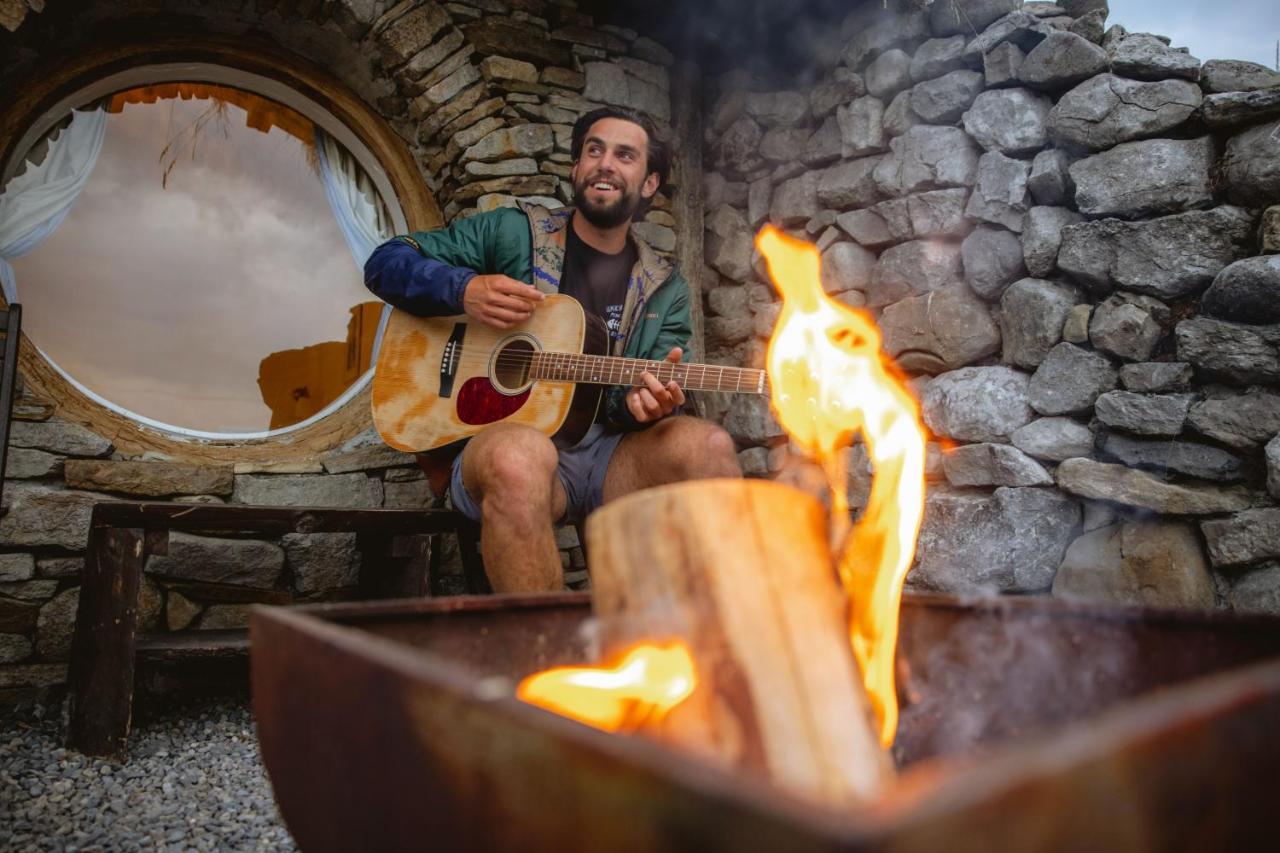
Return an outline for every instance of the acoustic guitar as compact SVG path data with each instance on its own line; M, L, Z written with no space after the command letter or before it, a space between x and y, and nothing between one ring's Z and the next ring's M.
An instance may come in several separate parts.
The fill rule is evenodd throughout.
M463 316L420 318L399 310L393 311L383 337L372 387L373 420L384 442L403 451L421 453L466 440L493 423L508 422L530 426L551 437L558 447L570 447L580 442L595 419L604 386L641 386L641 374L647 370L664 384L674 379L686 390L767 394L768 388L764 371L754 369L621 358L604 355L606 338L602 324L587 324L582 306L568 295L550 295L523 325L501 331Z

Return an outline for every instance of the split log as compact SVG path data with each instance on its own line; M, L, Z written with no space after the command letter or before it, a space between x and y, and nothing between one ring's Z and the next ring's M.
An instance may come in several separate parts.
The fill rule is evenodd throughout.
M879 742L869 705L849 643L846 616L848 608L827 543L827 512L814 497L778 483L746 480L703 480L639 492L605 506L587 520L586 538L591 564L593 602L604 653L612 653L637 642L683 638L697 663L699 686L691 698L671 712L652 736L744 772L756 774L795 794L836 805L872 800L893 777L892 762Z

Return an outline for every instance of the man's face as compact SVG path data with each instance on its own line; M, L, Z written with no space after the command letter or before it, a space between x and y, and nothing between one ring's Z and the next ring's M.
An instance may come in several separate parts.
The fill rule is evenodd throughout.
M615 118L604 118L594 123L585 135L581 153L572 170L575 204L589 222L597 227L610 228L626 223L633 217L642 198L651 198L658 190L659 176L647 171L648 138L644 128L632 122Z

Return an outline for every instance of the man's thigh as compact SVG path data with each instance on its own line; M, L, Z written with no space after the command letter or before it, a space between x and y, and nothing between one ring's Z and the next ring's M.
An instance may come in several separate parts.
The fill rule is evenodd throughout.
M603 499L607 502L639 490L667 484L685 479L684 471L691 453L698 453L712 431L719 430L710 422L687 414L665 418L647 429L626 434L611 459L605 479Z
M477 522L481 521L481 505L487 492L529 489L527 476L531 474L550 477L551 493L550 519L554 520L564 514L567 500L565 489L556 471L557 455L550 439L537 430L522 425L498 424L483 430L470 440L454 462L451 480L451 496L454 507ZM508 495L519 498L519 494Z

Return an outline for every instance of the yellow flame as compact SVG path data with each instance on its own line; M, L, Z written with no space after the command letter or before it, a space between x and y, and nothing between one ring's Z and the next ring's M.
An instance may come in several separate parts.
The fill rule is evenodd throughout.
M832 488L832 530L838 570L849 601L850 641L886 747L894 741L898 719L894 666L902 585L913 559L923 510L925 438L916 401L886 370L880 354L881 337L871 318L829 298L822 288L819 252L815 247L766 226L756 238L784 304L766 355L773 408L779 422L803 450L823 464ZM868 504L858 524L850 530L844 450L861 431L876 472Z
M692 694L697 684L694 662L686 646L677 640L663 644L638 644L618 655L613 662L599 667L559 667L536 673L523 680L516 691L519 699L610 732L631 732L643 727L654 727L675 707Z

